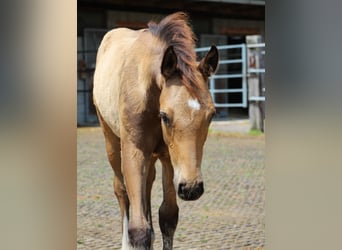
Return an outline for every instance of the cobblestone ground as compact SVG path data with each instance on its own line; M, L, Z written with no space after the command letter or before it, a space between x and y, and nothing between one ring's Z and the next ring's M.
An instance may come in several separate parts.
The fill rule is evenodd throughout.
M202 170L205 186L205 193L198 201L184 201L177 199L180 211L178 225L174 240L174 249L194 250L211 249L263 249L265 241L265 227L264 140L264 136L251 136L247 134L230 134L226 132L220 133L213 132L208 137L205 147L202 166ZM78 177L77 216L78 220L77 241L77 249L121 249L121 225L118 204L114 195L112 186L113 174L106 157L105 152L104 139L100 128L79 128L77 132L78 138ZM154 249L162 249L161 236L158 223L158 208L162 201L160 164L158 161L156 179L152 192L152 209L155 234Z

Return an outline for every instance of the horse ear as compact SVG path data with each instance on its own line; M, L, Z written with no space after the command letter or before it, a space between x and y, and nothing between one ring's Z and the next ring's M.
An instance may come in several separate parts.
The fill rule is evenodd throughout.
M216 46L212 45L210 50L207 54L201 61L198 67L200 71L205 77L209 77L210 76L216 72L218 68L219 55Z
M172 46L169 46L166 50L162 61L161 70L163 76L167 79L171 77L176 71L177 69L177 57Z

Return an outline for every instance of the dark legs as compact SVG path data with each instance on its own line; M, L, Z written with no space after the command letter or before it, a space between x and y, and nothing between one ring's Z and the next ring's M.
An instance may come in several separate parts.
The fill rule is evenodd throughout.
M168 156L164 156L160 158L162 165L162 171L163 193L163 201L159 209L159 223L162 234L163 240L163 250L171 250L173 246L173 241L174 233L176 229L178 221L178 212L179 210L177 204L176 198L176 194L173 183L173 168L171 164L170 160Z

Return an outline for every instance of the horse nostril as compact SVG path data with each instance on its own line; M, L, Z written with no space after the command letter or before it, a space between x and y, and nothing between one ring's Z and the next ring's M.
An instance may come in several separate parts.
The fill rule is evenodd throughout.
M184 183L180 183L178 188L178 192L179 194L183 194L184 193L186 188L186 184Z
M203 182L199 182L192 186L187 186L187 184L185 183L180 183L178 187L178 196L184 200L195 200L199 198L203 193L204 191L204 187Z

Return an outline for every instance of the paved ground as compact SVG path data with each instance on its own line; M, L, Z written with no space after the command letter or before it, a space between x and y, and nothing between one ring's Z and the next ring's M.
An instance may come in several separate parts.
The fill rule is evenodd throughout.
M180 211L179 221L174 240L174 249L191 250L214 249L263 249L265 242L265 224L264 155L264 136L252 136L247 134L249 127L248 121L236 121L232 122L214 122L210 130L211 132L206 143L202 167L205 184L205 192L199 200L189 202L178 200ZM121 249L121 228L118 204L114 196L112 185L113 174L105 155L104 140L100 128L79 128L77 132L78 138L78 203L77 214L78 218L77 249ZM161 170L157 164L157 175L152 192L152 203L154 223L156 238L154 245L154 249L161 249L161 236L158 224L158 209L162 200L161 185Z
M249 120L245 119L242 119L238 120L219 120L212 122L211 127L210 125L210 130L218 132L223 132L231 134L229 135L236 134L247 134L250 130L250 125Z

